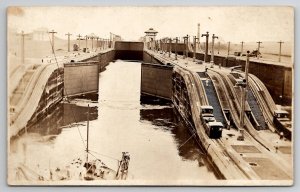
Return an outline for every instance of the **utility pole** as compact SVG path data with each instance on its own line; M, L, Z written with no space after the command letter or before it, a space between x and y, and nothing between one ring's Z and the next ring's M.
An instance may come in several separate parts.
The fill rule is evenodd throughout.
M100 38L100 48L102 51L103 47L103 40L104 39Z
M186 56L187 48L188 34L187 36L184 36L183 38L185 46L185 51L183 55L183 59L184 59L188 56Z
M197 42L195 41L199 40L199 38L195 36L194 35L193 44L193 62L195 62L196 58L196 49L197 43L196 45Z
M80 48L80 44L81 38L82 36L80 34L77 36L79 41L78 48L79 50Z
M87 51L87 46L88 36L86 34L85 38L86 44L85 49L86 47L86 53Z
M99 41L98 43L99 37L96 37L96 50L99 46Z
M205 47L204 62L206 62L208 53L208 44L209 32L206 32L206 34L202 34L201 37L205 36L206 38Z
M259 41L255 43L258 43L257 54L257 58L260 58L258 56L260 52L260 44L263 42Z
M172 40L173 39L169 38L169 52L168 56L171 57L171 46Z
M228 49L227 56L231 55L230 54L230 40L228 43Z
M58 32L56 32L53 30L47 33L53 34L52 35L52 52L54 55L54 49L55 51L54 46L54 34L56 33Z
M165 43L165 39L166 38L162 39L162 47L163 53L165 56L166 48Z
M68 36L68 52L70 52L70 36L73 35L68 32L67 34L64 34Z
M199 51L201 49L200 44L200 23L198 23L198 29L197 34L197 38L198 42L197 40L197 47Z
M219 55L220 46L220 42L218 42L218 53Z
M186 41L186 58L188 58L188 50L189 46L188 48L189 44L189 38L190 38L188 34L187 34L186 38L187 36Z
M22 64L25 64L25 36L28 36L28 34L25 34L23 30L20 35L21 37L21 43L22 41L21 46L21 60Z
M89 164L88 165L88 160L89 146L89 109L90 111L89 107L89 103L88 105L87 120L87 145L86 149L87 155L86 160L88 166Z
M247 92L248 86L248 77L249 61L249 55L250 51L247 51L247 55L245 69L245 79L243 80L242 91L241 107L240 118L240 136L238 136L237 140L244 140L244 129L245 123L244 125L245 108L245 104Z
M109 45L109 47L111 47L112 37L112 33L110 32Z
M282 44L285 42L282 41L277 42L279 43L279 56L278 61L281 62L281 54Z
M242 57L243 50L243 46L245 42L241 41L243 42L239 42L241 43L241 55Z
M177 60L177 48L178 40L179 40L177 36L175 39L175 45L174 49L175 53L175 60Z
M213 34L212 39L212 47L211 58L211 62L210 60L211 64L211 68L213 68L214 62L214 40L219 38L217 37L219 36L215 36L215 34Z
M91 36L90 38L92 41L92 52L93 50L93 42L94 36Z

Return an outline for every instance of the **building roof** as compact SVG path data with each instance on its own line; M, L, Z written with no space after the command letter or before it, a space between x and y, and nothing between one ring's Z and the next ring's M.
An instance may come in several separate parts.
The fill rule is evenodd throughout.
M159 33L152 28L150 28L146 31L145 32L146 34L153 33L154 34Z

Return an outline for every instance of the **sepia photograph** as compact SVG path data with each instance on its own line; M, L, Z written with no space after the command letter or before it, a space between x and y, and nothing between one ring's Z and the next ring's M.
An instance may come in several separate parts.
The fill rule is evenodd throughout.
M294 8L288 6L81 6L8 6L7 16L7 184L13 186L59 185L78 186L86 185L99 186L292 186L294 181Z

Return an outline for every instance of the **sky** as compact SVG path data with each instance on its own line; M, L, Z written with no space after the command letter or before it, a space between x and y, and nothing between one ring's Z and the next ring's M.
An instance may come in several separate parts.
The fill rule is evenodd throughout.
M197 35L197 24L200 23L200 32L204 34L207 30L211 35L216 34L220 40L225 42L229 41L238 43L241 41L249 42L264 41L280 41L278 40L294 42L294 10L290 7L261 7L257 6L249 7L193 7L188 7L12 7L8 9L8 29L14 28L19 32L23 30L26 34L36 29L42 27L57 31L57 36L61 38L68 38L64 35L69 32L72 34L71 39L75 39L75 34L88 35L93 33L103 38L109 38L110 32L121 36L125 40L136 40L145 35L144 32L151 27L158 31L157 39L164 37L182 37L186 35L194 36ZM200 41L204 42L204 36Z

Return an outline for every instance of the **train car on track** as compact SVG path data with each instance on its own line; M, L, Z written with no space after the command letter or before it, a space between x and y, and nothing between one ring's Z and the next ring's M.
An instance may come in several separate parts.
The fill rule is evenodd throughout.
M288 118L289 114L287 111L281 110L276 110L274 111L273 122L276 127L278 132L283 133L284 137L290 140L291 140L292 126L292 124L290 119L289 116Z
M223 125L221 122L217 122L213 114L213 107L208 105L206 106L201 106L200 109L200 117L204 128L206 133L210 138L217 139L221 137L222 137L222 133Z

